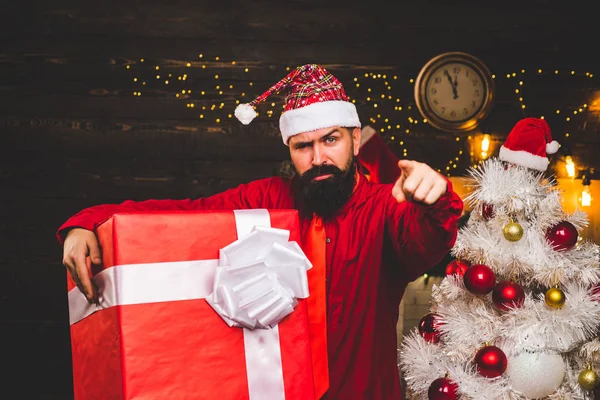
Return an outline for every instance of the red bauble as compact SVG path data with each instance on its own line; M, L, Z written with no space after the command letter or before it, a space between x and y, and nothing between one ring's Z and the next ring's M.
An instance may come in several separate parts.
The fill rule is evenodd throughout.
M454 400L458 398L457 393L458 387L454 382L447 378L438 378L432 382L429 388L428 392L428 396L429 400Z
M495 346L485 346L478 351L475 357L475 362L479 374L487 378L493 378L503 374L507 367L507 358L504 352L499 348Z
M600 301L600 284L596 285L591 289L591 294L592 298L596 301Z
M467 269L463 278L465 286L471 293L479 295L485 295L492 291L495 285L495 275L492 269L486 265L482 264L476 264Z
M427 342L432 343L438 343L440 339L441 335L439 327L442 323L439 315L434 313L429 313L424 316L420 321L418 325L418 330L420 334Z
M489 204L484 202L482 205L482 215L485 220L490 220L494 215L494 209L492 204Z
M470 265L468 262L461 260L456 259L456 260L451 261L446 267L445 271L447 276L454 274L456 274L462 277Z
M492 294L492 299L494 304L499 310L506 311L512 308L518 308L523 305L525 298L525 294L523 288L517 283L506 280L498 283L494 288Z
M546 238L556 251L562 251L571 249L577 243L578 237L578 232L574 225L567 221L562 221L547 230L546 234Z

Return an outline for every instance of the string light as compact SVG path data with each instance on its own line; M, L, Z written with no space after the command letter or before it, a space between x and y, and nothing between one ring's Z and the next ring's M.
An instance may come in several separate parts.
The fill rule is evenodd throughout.
M231 110L248 94L236 92L233 80L237 70L248 74L253 63L230 61L219 62L221 58L215 57L213 62L206 60L207 55L199 52L196 67L193 61L172 62L168 65L158 65L147 63L144 58L140 58L138 63L124 65L129 74L135 74L130 82L136 86L132 91L135 97L141 96L140 85L146 86L146 80L153 81L145 90L158 90L163 92L172 89L176 99L188 99L185 103L188 108L193 109L195 103L204 110L199 119L207 119L211 113L209 121L221 121L232 118ZM372 125L382 124L376 128L383 136L387 136L392 146L399 146L400 153L406 156L411 141L403 140L416 134L411 132L413 128L418 136L427 122L414 105L413 95L415 78L407 79L381 71L371 71L350 78L353 85L347 86L355 92L348 92L348 100L355 104L367 104L372 114L365 117ZM529 110L526 90L528 83L525 69L517 69L504 74L514 87L515 96L523 113ZM593 108L600 109L595 101L591 105L583 104L576 107L565 106L553 108L545 112L563 116L564 123L572 123ZM537 76L562 76L591 78L595 75L586 71L578 72L573 69L544 69L538 68L529 74ZM460 150L451 160L448 171L455 170L460 164L460 158L470 156L469 152ZM225 95L226 90L231 99L217 107L205 103ZM265 112L266 118L274 118L276 106L271 105L272 109ZM481 149L479 153L483 159L491 155L491 149L485 150ZM190 73L190 77L182 71L170 73L177 66ZM155 71L154 76L143 75L149 68ZM197 77L199 70L209 76ZM194 83L195 94L187 87ZM210 85L211 77L220 85ZM253 88L253 82L248 80L248 87ZM286 71L290 71L290 66L282 66ZM503 74L493 74L493 80ZM410 100L402 103L403 96ZM455 141L459 143L461 139L456 136ZM570 133L566 130L565 137L569 137ZM153 87L161 84L161 89ZM160 75L156 72L165 69ZM148 79L155 76L156 80ZM161 81L161 75L166 76Z

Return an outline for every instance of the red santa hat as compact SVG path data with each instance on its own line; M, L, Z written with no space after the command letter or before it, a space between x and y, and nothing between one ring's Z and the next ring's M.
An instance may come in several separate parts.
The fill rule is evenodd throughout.
M546 171L549 162L546 154L555 154L559 147L558 141L552 140L551 133L549 126L545 120L537 118L524 118L515 125L509 134L505 142L501 147L499 153L499 159L504 161L540 171Z
M284 143L287 145L290 137L297 134L334 126L351 127L361 127L361 125L355 105L349 101L341 82L322 67L314 64L309 64L298 67L264 93L249 103L237 105L234 115L245 125L249 124L256 116L254 106L268 98L271 94L285 91L285 107L279 121L280 129Z

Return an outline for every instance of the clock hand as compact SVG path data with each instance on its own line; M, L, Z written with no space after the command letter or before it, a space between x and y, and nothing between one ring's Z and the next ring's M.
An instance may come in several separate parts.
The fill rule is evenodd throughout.
M452 79L448 71L449 70L444 70L444 73L451 85L454 86L454 83L453 85Z
M455 75L455 77L453 85L453 89L454 99L456 99L458 98L457 87L458 86L457 75Z
M447 70L444 70L444 73L451 85L452 86L453 96L454 99L457 99L458 97L456 86L456 82L453 82L451 77Z

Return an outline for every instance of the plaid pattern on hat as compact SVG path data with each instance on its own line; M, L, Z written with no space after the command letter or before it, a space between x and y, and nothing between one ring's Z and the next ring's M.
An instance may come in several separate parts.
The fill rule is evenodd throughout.
M312 64L307 66L297 68L296 71L295 81L297 89L288 91L286 95L286 104L285 111L297 109L315 102L322 101L340 100L347 101L347 96L343 87L339 80L318 65Z
M256 115L254 107L265 100L274 93L285 91L285 104L284 111L280 119L280 127L285 144L291 136L296 134L333 126L361 127L355 105L349 102L344 89L340 81L322 67L315 64L307 64L298 67L257 98L246 104L239 105L236 109L235 115L244 124L249 124Z

